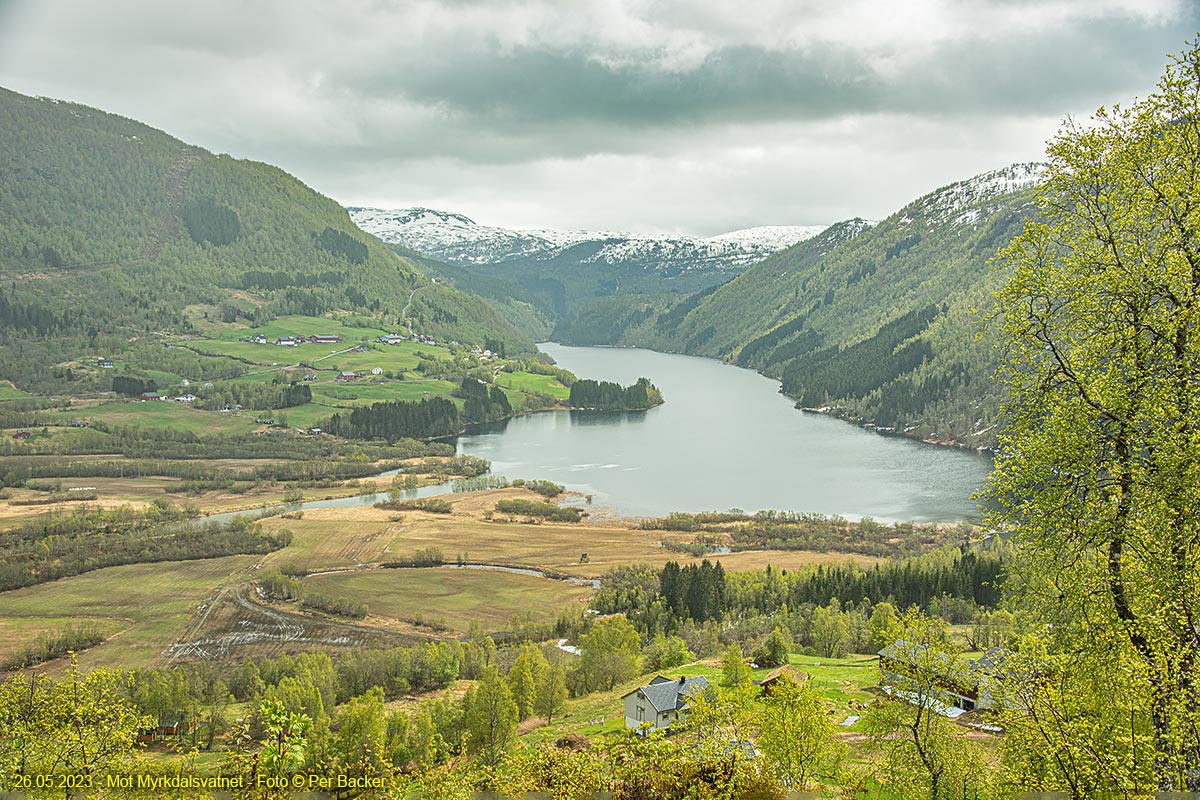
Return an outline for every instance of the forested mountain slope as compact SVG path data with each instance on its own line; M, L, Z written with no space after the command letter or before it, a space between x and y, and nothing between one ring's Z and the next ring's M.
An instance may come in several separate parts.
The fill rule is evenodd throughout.
M386 244L387 248L409 261L428 276L435 277L462 291L479 296L491 305L500 315L536 341L543 341L549 338L554 326L553 316L539 301L535 295L514 282L502 277L492 277L434 259L397 244Z
M340 206L274 166L209 153L135 121L76 104L26 96L0 89L0 276L0 375L21 385L65 389L66 374L54 365L89 354L114 355L131 339L165 330L184 333L203 318L261 324L277 315L333 313L366 318L379 327L412 327L439 339L482 344L486 338L503 342L509 353L533 352L532 340L480 299L423 275L415 266L359 230Z
M1003 277L987 266L991 256L1021 230L1032 209L1033 188L1042 169L1038 164L1018 164L945 187L914 201L875 226L855 219L832 226L820 235L774 255L722 285L679 301L656 297L608 299L583 307L572 324L558 329L564 343L633 345L718 357L781 379L783 389L805 407L818 407L874 426L973 445L990 445L998 400L990 381L996 362L989 335L973 309L987 308Z

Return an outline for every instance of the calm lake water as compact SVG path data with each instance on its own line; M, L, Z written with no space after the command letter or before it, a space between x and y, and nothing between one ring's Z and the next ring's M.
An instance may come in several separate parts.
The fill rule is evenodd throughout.
M831 418L799 412L778 390L778 384L753 372L708 359L623 348L570 347L543 343L540 348L578 376L627 384L646 376L662 390L666 404L644 412L550 412L527 415L474 429L458 439L458 451L491 460L493 473L513 478L546 478L594 496L594 502L632 516L664 515L672 511L779 509L858 518L868 516L881 520L955 521L978 515L971 494L981 486L990 468L990 459L974 453L879 435Z

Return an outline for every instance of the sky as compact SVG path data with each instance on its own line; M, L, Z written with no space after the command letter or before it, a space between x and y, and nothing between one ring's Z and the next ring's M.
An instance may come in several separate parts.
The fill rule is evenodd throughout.
M878 220L932 189L1017 161L1036 161L1066 116L1086 121L1099 106L1126 103L1152 92L1168 61L1200 32L1198 0L519 0L285 0L169 2L162 0L0 0L0 87L74 101L139 120L209 150L276 164L342 204L397 208L420 206L459 212L487 225L710 235L751 226L825 224L857 216Z

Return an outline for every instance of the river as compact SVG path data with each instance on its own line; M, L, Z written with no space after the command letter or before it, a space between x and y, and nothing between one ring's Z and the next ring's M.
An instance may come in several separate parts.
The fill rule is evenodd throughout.
M552 412L533 414L474 428L458 439L458 451L491 460L493 473L513 478L546 478L593 497L594 503L624 515L647 516L679 511L778 509L890 521L957 521L979 515L971 495L982 485L991 466L990 458L972 452L877 434L829 417L800 412L778 390L778 383L755 373L708 359L628 348L569 347L544 343L540 348L577 375L627 384L644 375L662 390L666 404L644 412Z

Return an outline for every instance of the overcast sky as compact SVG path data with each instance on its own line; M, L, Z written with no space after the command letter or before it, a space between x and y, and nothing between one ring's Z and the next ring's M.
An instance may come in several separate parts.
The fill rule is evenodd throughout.
M881 218L934 187L1015 161L1037 160L1062 119L1149 93L1166 64L1200 29L1197 0L579 0L283 1L205 0L201 2L0 0L0 85L24 93L74 100L137 119L211 150L277 164L345 205L424 206L464 213L484 223L516 227L623 229L707 235L755 225L827 223L854 216Z

